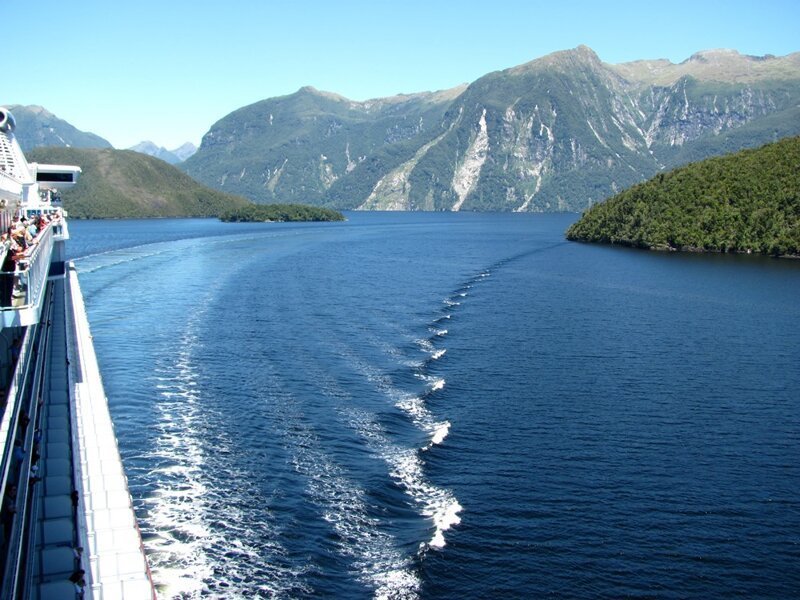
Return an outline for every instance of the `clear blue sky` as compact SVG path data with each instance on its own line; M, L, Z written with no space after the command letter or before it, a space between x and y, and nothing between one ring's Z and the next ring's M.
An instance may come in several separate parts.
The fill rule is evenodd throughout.
M39 104L79 128L107 138L115 147L125 148L146 139L171 149L186 141L197 143L213 123L235 109L263 99L289 94L306 84L356 100L445 88L472 81L489 72L514 66L553 52L586 43L608 64L661 57L678 63L701 49L732 48L746 54L788 54L800 50L800 0L671 0L667 2L536 0L398 0L390 3L379 0L136 0L5 0L2 8L5 55L0 104Z

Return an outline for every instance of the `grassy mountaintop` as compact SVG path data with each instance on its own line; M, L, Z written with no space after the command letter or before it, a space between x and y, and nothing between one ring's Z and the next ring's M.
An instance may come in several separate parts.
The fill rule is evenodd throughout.
M137 152L127 150L60 148L37 148L26 153L29 162L79 165L83 171L75 187L62 193L64 205L71 217L82 218L196 217L217 216L224 210L246 206L251 204L243 198L213 190L199 184L181 171L165 162Z
M722 252L752 252L775 255L800 255L800 137L793 137L753 150L746 150L727 156L708 159L656 176L588 209L580 220L567 230L567 239L618 244L643 248Z

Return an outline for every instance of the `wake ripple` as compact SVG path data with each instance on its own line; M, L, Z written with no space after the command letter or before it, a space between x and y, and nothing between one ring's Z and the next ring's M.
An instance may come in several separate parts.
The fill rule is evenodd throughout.
M304 419L304 411L292 395L280 389L280 384L273 376L272 387L269 393L269 406L278 408L271 415L278 423L278 430L284 438L283 444L290 456L293 469L306 478L309 495L313 504L319 508L325 521L329 523L336 535L334 543L337 553L352 559L359 580L374 591L375 597L382 600L410 600L417 598L421 582L409 559L398 550L393 536L381 530L380 520L370 515L370 507L364 490L323 449L323 444L319 437Z
M158 398L155 403L159 433L154 450L147 460L155 466L148 473L154 491L144 500L146 515L143 521L144 544L159 594L167 598L200 598L224 589L227 598L252 590L252 580L257 579L260 592L270 596L289 596L310 591L304 582L305 568L290 565L279 539L278 530L268 513L260 512L258 522L254 521L242 496L258 494L246 489L251 476L224 459L233 445L219 427L209 436L210 425L224 418L202 402L202 385L195 355L200 342L197 333L205 318L205 309L193 313L179 342L176 356L155 366L153 377ZM220 486L218 480L221 471L229 482L237 482L237 488ZM201 302L199 306L208 306L209 302Z

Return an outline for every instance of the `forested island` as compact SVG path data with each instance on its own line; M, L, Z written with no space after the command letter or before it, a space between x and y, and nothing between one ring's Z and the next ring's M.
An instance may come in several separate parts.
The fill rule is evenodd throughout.
M259 205L251 204L245 206L233 207L224 211L219 215L219 219L224 222L283 222L306 221L341 221L345 220L344 216L336 210L299 204L279 204Z
M786 139L755 149L693 163L670 172L660 174L646 182L634 186L590 208L566 232L569 240L607 243L660 250L754 253L782 256L800 256L800 136Z

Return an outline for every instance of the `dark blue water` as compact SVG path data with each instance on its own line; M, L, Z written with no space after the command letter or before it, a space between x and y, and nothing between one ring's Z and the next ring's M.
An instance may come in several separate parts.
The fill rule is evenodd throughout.
M515 598L557 597L784 598L800 596L800 262L744 257L662 254L564 242L563 231L575 216L357 213L343 224L223 224L208 220L73 222L71 249L77 263L118 438L155 578L163 597Z

